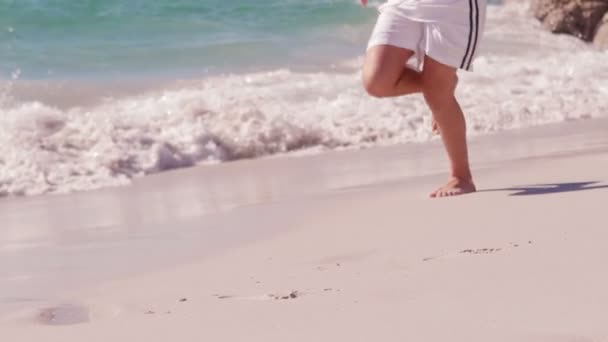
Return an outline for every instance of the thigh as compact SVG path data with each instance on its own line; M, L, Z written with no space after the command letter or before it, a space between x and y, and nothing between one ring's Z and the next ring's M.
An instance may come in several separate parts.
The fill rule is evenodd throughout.
M414 54L420 50L420 46L424 33L424 24L409 19L403 14L398 6L389 2L381 6L380 13L369 41L364 66L364 75L367 80L383 81L386 80L398 80L407 62Z
M425 27L425 35L427 38L425 42L425 53L441 63L465 70L471 71L473 62L478 53L480 40L483 34L485 19L485 6L486 0L454 0L453 5L452 14L445 13L444 15L446 20L440 20L431 23L427 23Z
M376 45L369 48L366 54L363 70L364 76L366 79L381 80L388 83L395 83L400 77L407 62L415 53L411 50L390 45Z

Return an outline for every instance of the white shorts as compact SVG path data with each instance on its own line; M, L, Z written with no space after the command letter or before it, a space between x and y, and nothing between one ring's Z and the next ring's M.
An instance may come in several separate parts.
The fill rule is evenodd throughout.
M390 45L414 51L414 66L421 70L425 54L442 64L466 70L472 70L472 65L479 48L479 41L482 35L485 22L486 0L390 0L379 8L380 13L375 27L368 44L368 48L379 45Z

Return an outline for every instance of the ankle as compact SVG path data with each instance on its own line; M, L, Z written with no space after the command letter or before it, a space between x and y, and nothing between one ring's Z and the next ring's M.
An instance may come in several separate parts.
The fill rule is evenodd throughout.
M469 172L461 173L452 173L451 177L453 180L457 180L463 182L471 182L473 181L473 177L470 171Z

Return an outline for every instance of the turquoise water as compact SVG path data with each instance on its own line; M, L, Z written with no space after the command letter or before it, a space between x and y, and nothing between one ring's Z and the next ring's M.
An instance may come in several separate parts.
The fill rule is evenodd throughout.
M0 0L0 68L3 78L15 70L20 70L20 77L28 79L98 77L110 77L148 73L169 75L179 73L199 75L211 72L258 69L267 66L304 67L329 61L338 57L360 53L376 15L375 8L364 9L354 0L106 0Z

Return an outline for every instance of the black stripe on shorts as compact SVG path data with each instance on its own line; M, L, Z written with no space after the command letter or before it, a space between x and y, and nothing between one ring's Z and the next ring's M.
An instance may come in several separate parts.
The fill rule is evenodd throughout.
M462 69L469 70L475 53L478 38L479 18L479 9L477 0L469 0L469 21L470 27L468 39L467 48L460 67Z
M471 53L469 57L469 61L467 65L467 69L465 70L470 70L475 54L478 41L479 31L479 11L478 0L473 0L475 5L475 33L473 43L473 47Z

